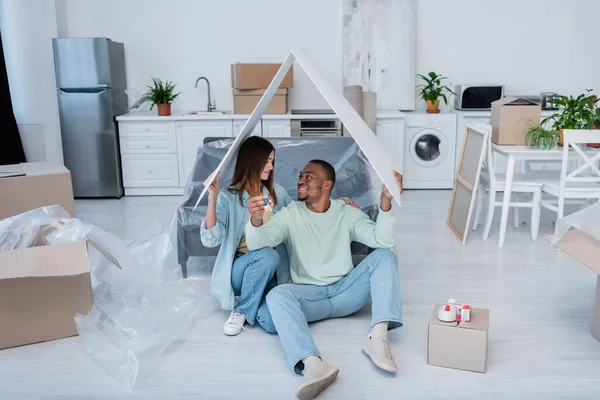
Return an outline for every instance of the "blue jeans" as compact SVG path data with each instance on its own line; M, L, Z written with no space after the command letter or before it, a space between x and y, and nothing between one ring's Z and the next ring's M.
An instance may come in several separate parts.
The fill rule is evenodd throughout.
M279 255L276 250L269 248L263 248L240 256L235 259L232 266L231 283L234 291L234 295L239 296L238 302L234 310L236 313L244 314L249 324L254 325L259 306L264 300L265 289L270 285L279 264Z
M338 282L325 286L290 284L281 285L270 290L266 297L267 310L262 304L256 321L269 333L278 333L289 364L296 373L300 373L303 367L300 361L310 355L321 356L314 343L309 329L308 322L347 316L356 312L371 300L372 304L371 326L381 322L389 321L388 330L402 326L401 313L401 296L397 268L397 257L392 251L385 249L377 249L366 257L359 265Z

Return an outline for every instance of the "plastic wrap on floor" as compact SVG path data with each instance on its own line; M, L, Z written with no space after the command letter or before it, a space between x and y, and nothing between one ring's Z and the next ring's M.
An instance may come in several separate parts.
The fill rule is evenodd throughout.
M217 307L217 302L210 297L209 279L197 278L183 280L173 251L176 235L171 233L174 222L169 225L157 223L133 240L124 241L112 234L79 219L72 219L66 211L57 205L33 210L0 222L0 245L6 250L35 246L87 241L91 259L94 254L99 262L91 267L91 279L94 302L89 314L76 314L75 322L80 338L86 352L120 382L131 388L143 387L146 383L145 379L167 347L175 340L183 339L191 326L198 317L207 315Z

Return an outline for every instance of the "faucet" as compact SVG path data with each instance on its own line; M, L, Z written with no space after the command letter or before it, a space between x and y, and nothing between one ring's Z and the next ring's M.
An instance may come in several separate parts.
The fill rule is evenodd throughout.
M207 112L211 112L216 109L216 102L213 101L213 104L211 104L210 84L207 78L203 77L199 77L196 81L195 84L195 88L199 87L198 86L198 82L201 80L205 80L207 84L208 99L207 108Z

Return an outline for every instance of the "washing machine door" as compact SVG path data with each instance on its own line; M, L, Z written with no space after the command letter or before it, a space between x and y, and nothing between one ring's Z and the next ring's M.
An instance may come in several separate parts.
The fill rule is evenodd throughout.
M433 167L438 165L446 159L448 153L447 148L447 141L443 133L434 129L426 128L417 132L413 137L409 145L409 152L412 160L419 165L427 167Z

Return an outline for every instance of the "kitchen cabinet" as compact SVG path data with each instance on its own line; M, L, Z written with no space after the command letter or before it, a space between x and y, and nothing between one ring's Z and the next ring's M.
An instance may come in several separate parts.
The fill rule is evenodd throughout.
M262 119L262 133L263 137L291 137L291 122L289 118L287 119Z
M237 120L233 120L233 136L236 137L238 136L245 125L247 121L248 120L244 120L236 119ZM262 120L259 120L254 129L252 133L252 136L261 136L263 135L262 130Z
M181 186L185 187L189 176L194 167L198 152L203 146L204 139L208 137L233 137L233 125L231 120L209 120L187 121L177 122L177 142L178 150L179 178Z

